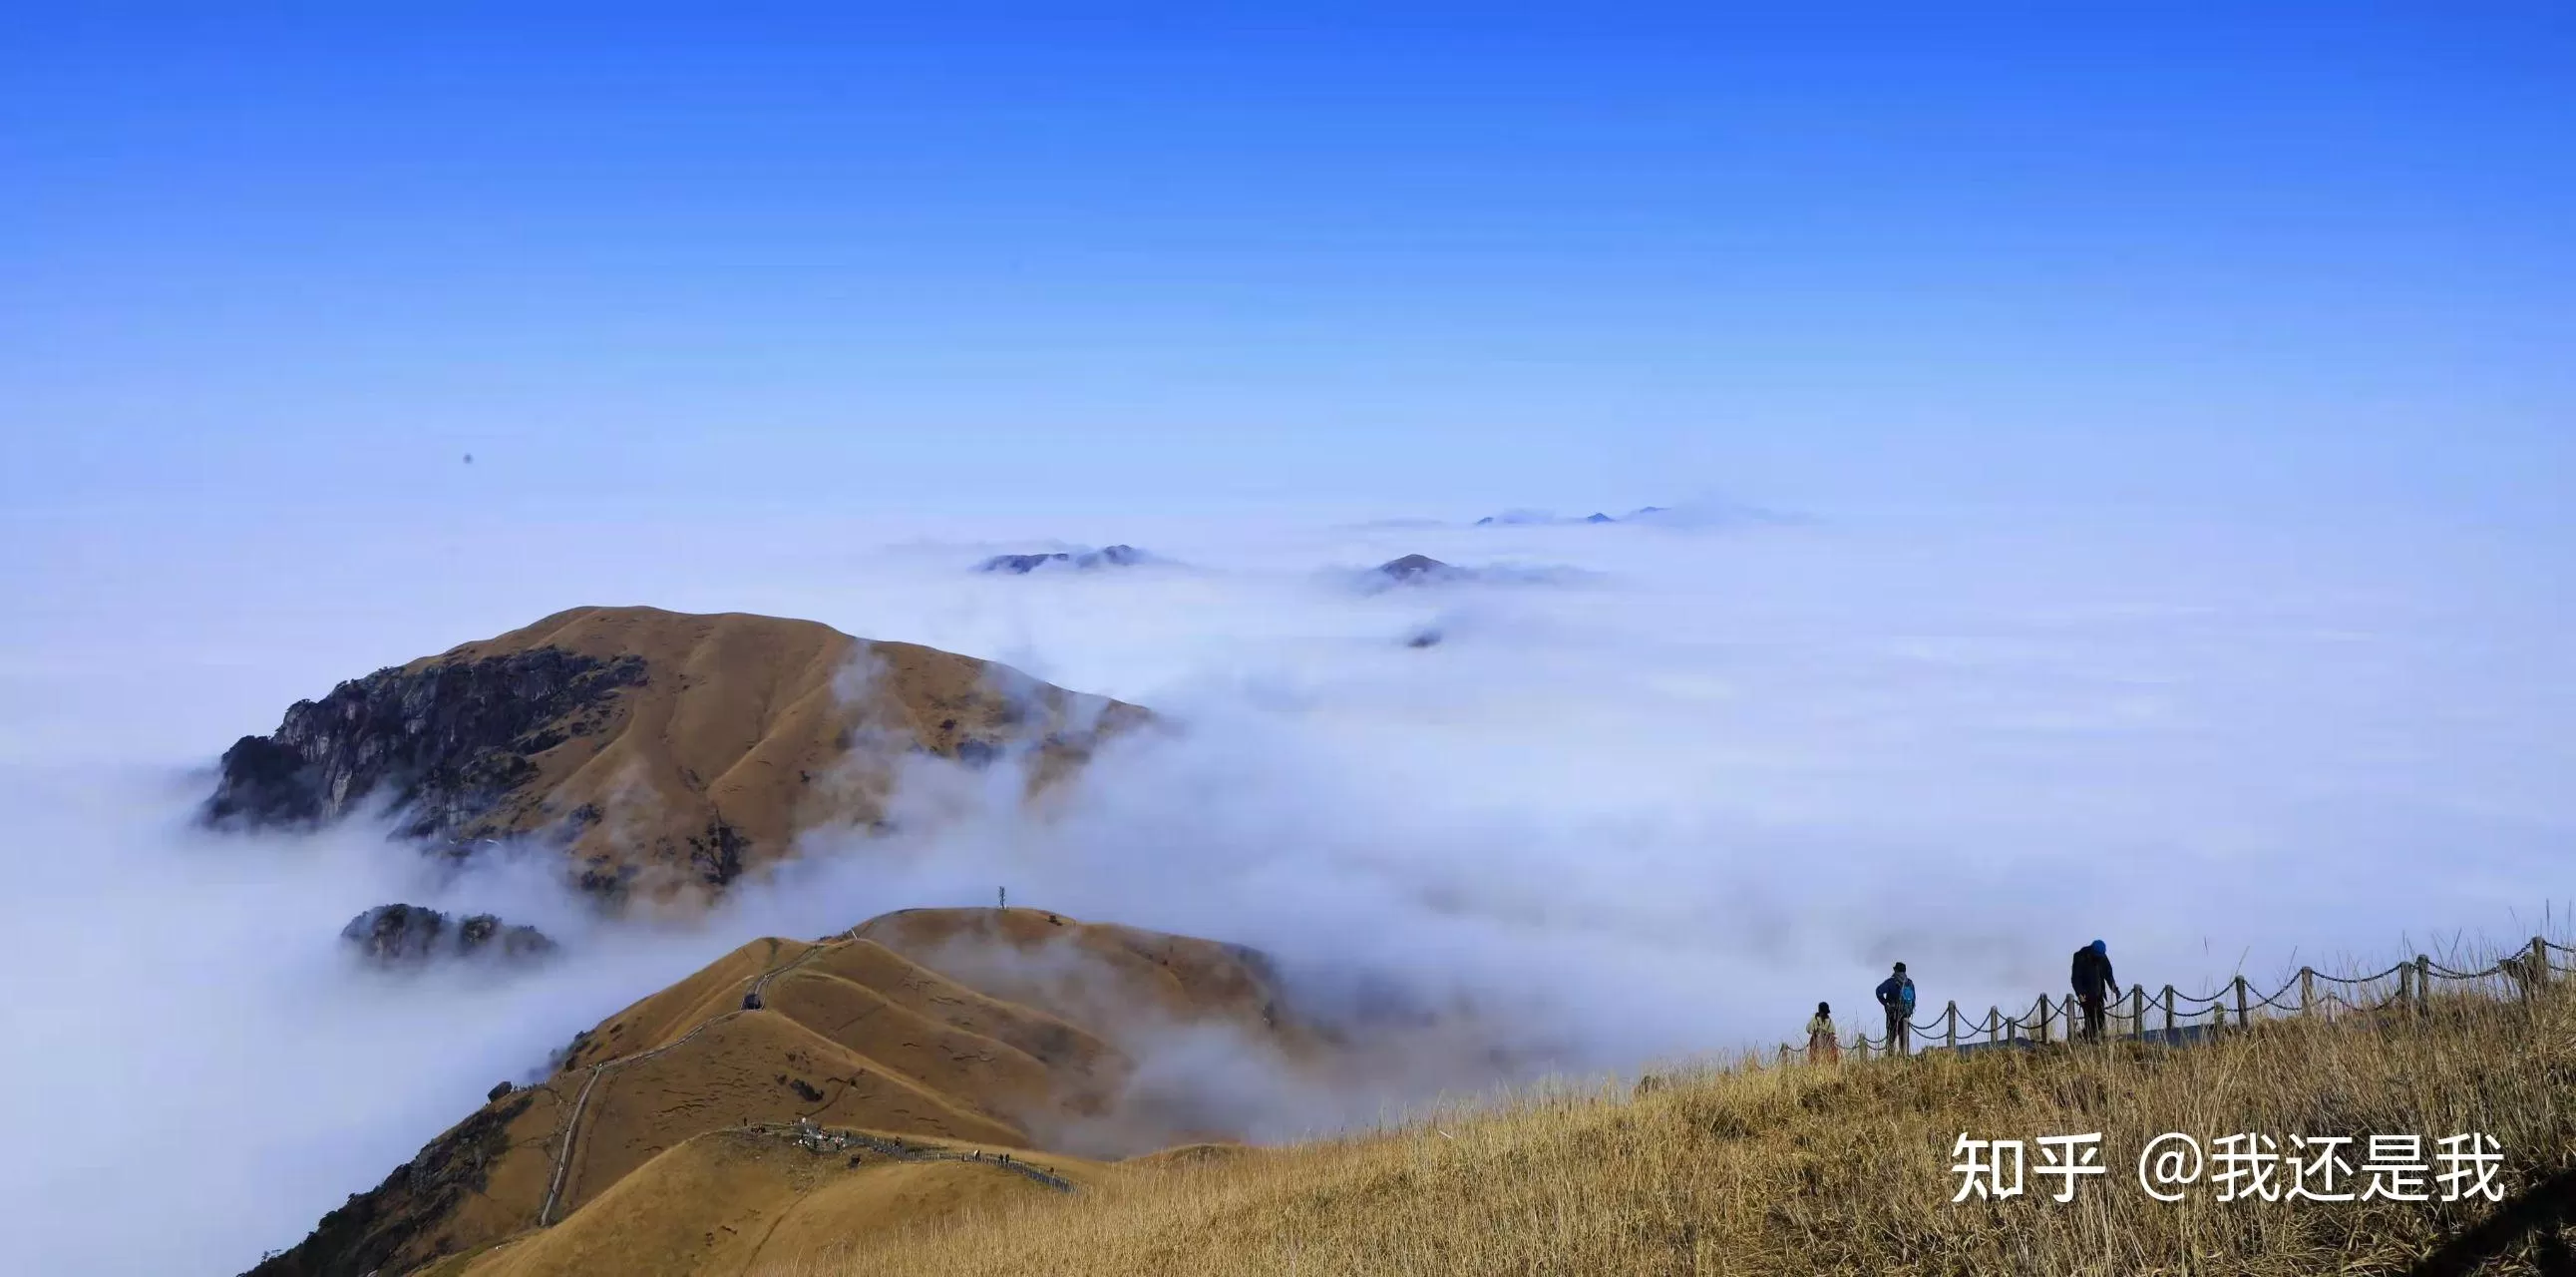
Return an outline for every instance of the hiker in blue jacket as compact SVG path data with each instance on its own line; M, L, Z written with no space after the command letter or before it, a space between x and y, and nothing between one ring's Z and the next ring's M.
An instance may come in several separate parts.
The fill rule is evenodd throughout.
M2115 999L2119 993L2104 940L2097 939L2073 955L2071 985L2084 1014L2083 1037L2088 1041L2099 1041L2101 1037L2106 995Z
M1915 988L1903 962L1896 962L1890 977L1877 986L1876 997L1885 1013L1888 1050L1900 1054L1910 1052L1910 1020L1916 1001Z

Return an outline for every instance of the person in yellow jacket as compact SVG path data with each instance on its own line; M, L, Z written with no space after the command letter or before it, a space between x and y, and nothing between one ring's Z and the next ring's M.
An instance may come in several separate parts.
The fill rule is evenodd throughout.
M1810 1063L1829 1063L1838 1061L1839 1049L1829 1004L1820 1001L1815 1014L1807 1024L1808 1045L1807 1056Z

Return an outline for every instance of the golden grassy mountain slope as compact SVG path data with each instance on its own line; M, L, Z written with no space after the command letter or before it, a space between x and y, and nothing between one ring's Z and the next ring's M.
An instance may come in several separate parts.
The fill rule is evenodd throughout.
M858 1152L826 1148L777 1129L728 1129L697 1135L655 1156L557 1225L523 1233L488 1250L453 1256L430 1267L429 1273L462 1277L571 1277L602 1273L643 1274L740 1273L769 1255L822 1256L851 1254L898 1230L968 1211L988 1210L1021 1198L1057 1195L1046 1183L1008 1169L1001 1148L944 1144L934 1160L909 1160L860 1145ZM1094 1163L1048 1157L1046 1171L1078 1186L1096 1183L1103 1168Z
M1024 1176L968 1162L821 1163L774 1132L801 1121L970 1149L1135 1151L1228 1132L1191 1128L1191 1111L1127 1093L1139 1043L1176 1025L1221 1028L1244 1046L1291 1060L1314 1045L1279 1014L1266 963L1237 946L1077 921L1042 910L904 910L816 943L772 938L748 944L579 1035L545 1083L497 1096L373 1190L325 1218L305 1243L253 1271L269 1276L405 1271L444 1256L469 1254L544 1221L553 1227L505 1253L529 1272L578 1270L591 1248L650 1233L718 1268L636 1266L626 1271L739 1271L731 1240L748 1229L774 1229L810 1192L818 1219L885 1211L911 1200L965 1200L1046 1188ZM758 1165L758 1175L720 1193L693 1188L725 1168ZM655 1217L651 1229L601 1223L624 1212Z
M1748 1066L1683 1075L1658 1088L1542 1089L1499 1105L1424 1115L1395 1129L1297 1146L1209 1156L1183 1150L1096 1169L1079 1194L1032 1196L866 1238L858 1251L768 1249L750 1277L963 1277L1000 1272L1109 1277L1262 1277L1280 1273L1753 1274L2254 1274L2563 1274L2576 1266L2576 981L2565 973L2532 1000L2441 997L2419 1015L2261 1021L2190 1047L2126 1042L1773 1067ZM1960 1135L1990 1140L2101 1133L2103 1176L2080 1180L2066 1205L2038 1147L2028 1147L2023 1192L2008 1199L1956 1201ZM2368 1138L2420 1136L2424 1166L2421 1202L2372 1197ZM2445 1189L2439 1140L2473 1131L2498 1141L2497 1200ZM2174 1202L2156 1200L2139 1180L2142 1153L2167 1131L2192 1135L2208 1152ZM2262 1170L2265 1193L2240 1162L2234 1201L2222 1198L2217 1140L2245 1131L2270 1137L2283 1161ZM2289 1163L2340 1160L2332 1185ZM2300 1152L2291 1136L2354 1140ZM2292 1183L2354 1201L2288 1197Z
M414 833L468 846L482 839L539 834L567 840L585 886L613 892L723 886L746 869L786 855L802 830L870 826L883 819L897 769L907 757L934 756L975 766L1015 756L1039 784L1084 758L1098 738L1146 718L1135 705L1068 692L998 664L915 645L858 640L819 623L742 614L688 615L644 607L580 607L505 634L343 684L321 702L299 702L273 737L244 739L230 754L209 817L250 823L330 820L371 799L401 804Z

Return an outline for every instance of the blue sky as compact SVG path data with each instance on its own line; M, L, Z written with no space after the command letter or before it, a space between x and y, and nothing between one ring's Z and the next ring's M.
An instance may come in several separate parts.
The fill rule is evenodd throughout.
M1300 501L1455 515L1496 505L1613 506L1717 492L1790 506L1881 500L2345 501L2479 511L2568 496L2576 357L2576 17L2561 5L2268 6L2258 19L2166 6L2080 14L1946 6L1612 9L1533 19L1471 9L1187 11L838 6L359 6L336 13L106 5L15 20L0 55L0 425L13 441L0 496L21 512L142 504L669 501L796 507L1202 509Z

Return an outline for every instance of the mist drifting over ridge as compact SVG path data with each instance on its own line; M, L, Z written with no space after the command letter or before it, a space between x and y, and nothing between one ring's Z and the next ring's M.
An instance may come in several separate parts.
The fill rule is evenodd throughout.
M2088 520L2060 513L1972 521L1867 513L1746 531L1635 527L1355 528L1317 520L1204 520L1098 529L1176 560L1120 573L973 577L958 549L1023 530L947 526L641 526L567 538L527 525L384 529L333 540L270 527L75 561L38 555L5 570L34 622L0 639L0 791L21 830L20 885L0 908L10 978L9 1122L45 1151L8 1172L34 1270L236 1270L402 1160L498 1079L522 1076L573 1031L757 934L817 935L905 905L1012 902L1260 946L1294 967L1395 972L1418 997L1470 1003L1520 1047L1574 1070L1778 1040L1822 997L1856 1010L1885 961L1905 958L1930 1002L2013 1003L2054 985L2074 943L2109 936L2126 977L2181 985L2346 950L2376 954L2411 928L2511 931L2550 898L2547 872L2576 819L2570 608L2543 545L2415 527ZM361 824L302 838L217 839L186 826L213 753L335 682L589 601L775 613L1000 660L1059 685L1147 704L1177 727L1107 749L1042 820L1004 799L999 775L926 773L907 793L926 816L882 842L816 845L774 886L750 885L703 922L607 928L587 918L538 864L497 864L445 881ZM357 910L393 899L495 911L568 940L562 965L508 981L451 973L390 984L344 963L335 932ZM1405 554L1574 568L1562 582L1357 595L1333 575ZM117 1184L179 1169L205 1188L147 1233L97 1226ZM299 571L246 578L220 564L274 561L296 543ZM1275 1132L1370 1112L1284 1112ZM558 546L495 574L506 546ZM1437 621L1445 642L1414 650L1403 636Z

